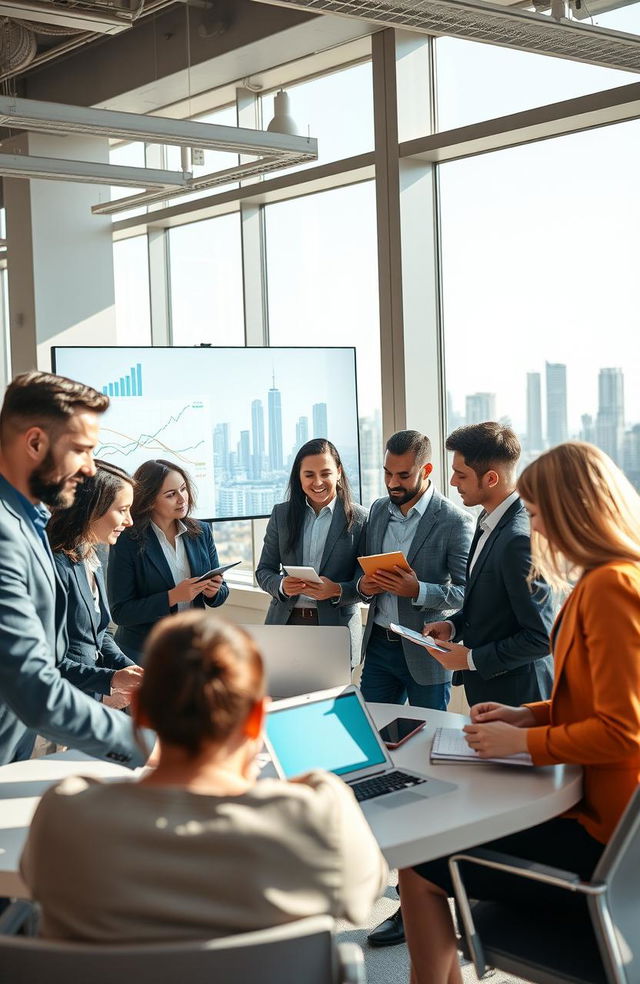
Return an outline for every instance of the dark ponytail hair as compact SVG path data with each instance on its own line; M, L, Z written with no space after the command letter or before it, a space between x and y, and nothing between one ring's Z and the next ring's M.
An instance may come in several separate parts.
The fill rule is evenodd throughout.
M125 471L107 461L95 459L96 473L79 484L73 504L66 508L55 509L46 527L47 535L53 552L61 552L77 563L82 560L83 547L91 542L91 528L94 522L99 519L109 510L123 486L129 484L135 489L135 482Z
M347 528L351 529L354 519L353 499L349 482L341 462L340 456L335 446L325 438L314 438L303 445L298 451L293 463L287 489L287 497L289 501L287 550L294 550L302 534L304 523L306 504L306 499L300 479L300 471L304 457L326 454L331 455L337 468L341 472L337 486L337 496L341 501L347 521Z
M203 742L222 743L244 722L255 704L264 694L264 675L262 659L254 641L248 633L207 611L190 610L164 619L154 627L145 647L145 672L138 696L139 707L162 742L182 748L194 757L200 752Z

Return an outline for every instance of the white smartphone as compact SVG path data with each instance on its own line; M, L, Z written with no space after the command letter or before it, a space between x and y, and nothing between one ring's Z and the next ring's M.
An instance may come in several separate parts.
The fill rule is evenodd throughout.
M424 636L420 633L410 628L392 623L389 627L390 630L415 643L429 649L433 649L439 652L448 653L449 651L441 646L430 636Z

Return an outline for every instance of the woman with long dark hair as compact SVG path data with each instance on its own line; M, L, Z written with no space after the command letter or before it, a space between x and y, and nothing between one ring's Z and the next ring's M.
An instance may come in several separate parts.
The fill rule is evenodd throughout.
M262 748L266 704L263 662L249 634L204 611L189 611L160 622L145 646L145 676L133 707L137 725L154 729L160 740L160 763L137 782L105 783L73 776L47 792L38 807L21 861L22 876L42 908L42 936L102 943L206 939L280 925L317 914L362 922L387 882L387 866L352 792L337 776L317 770L290 781L267 778L257 783L256 756Z
M130 702L132 692L140 683L141 671L119 648L108 630L111 619L97 547L113 545L119 537L132 523L130 512L133 496L133 481L127 473L105 461L95 460L96 473L79 484L73 504L67 508L55 510L47 526L47 532L58 574L67 594L67 618L68 650L60 669L64 676L85 692L92 693L105 704L120 709Z
M361 624L356 583L361 573L357 561L362 549L366 510L353 501L349 484L338 451L331 442L322 437L306 442L296 454L290 474L286 501L275 506L270 517L256 574L258 585L273 597L266 618L266 624L344 625L350 628L352 664L360 660ZM301 580L287 574L287 565L313 567L320 578L320 584Z
M169 461L158 459L145 462L133 473L136 486L132 508L133 528L127 531L112 548L108 568L108 590L114 619L118 626L115 638L125 653L139 664L145 638L155 623L164 616L192 607L217 607L227 599L229 589L222 576L200 581L201 576L220 565L210 525L195 519L190 515L195 505L195 492L190 477L182 467Z
M583 799L566 814L481 846L577 873L583 880L589 880L640 778L640 497L613 461L593 445L571 441L551 449L527 466L517 481L519 493L531 517L533 575L540 575L554 588L568 594L551 633L555 679L551 699L514 707L488 701L471 707L471 723L464 728L470 747L484 758L529 752L535 766L568 763L584 766ZM447 857L400 871L402 906L411 959L411 984L458 984L462 981L454 929L447 898L453 894ZM541 895L536 884L475 866L464 877L470 898L504 901L513 906L545 907L550 918L565 919L585 904L585 897L545 886Z

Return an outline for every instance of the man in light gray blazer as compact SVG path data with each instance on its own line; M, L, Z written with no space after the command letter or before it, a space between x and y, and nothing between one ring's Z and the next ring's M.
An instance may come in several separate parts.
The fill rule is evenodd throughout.
M388 628L392 622L421 632L424 622L445 618L463 606L466 564L473 533L473 519L438 493L429 479L432 469L430 439L415 430L397 432L387 441L384 466L388 498L379 499L372 505L367 525L365 551L367 555L403 551L411 569L410 573L397 568L392 572L377 571L375 575L362 577L358 586L362 599L371 602L363 641L364 665L361 687L366 701L402 704L408 699L410 704L445 710L449 698L451 676L425 648L404 639Z
M136 743L130 717L106 707L76 688L63 674L65 667L73 672L67 659L66 598L57 575L45 531L48 513L41 503L63 507L72 503L77 485L94 472L93 451L98 439L99 419L109 400L91 388L51 374L32 372L17 376L7 389L0 416L0 673L0 765L30 757L36 732L53 741L132 767L143 764L148 755ZM131 690L138 685L138 676L131 672ZM119 686L127 686L123 677Z

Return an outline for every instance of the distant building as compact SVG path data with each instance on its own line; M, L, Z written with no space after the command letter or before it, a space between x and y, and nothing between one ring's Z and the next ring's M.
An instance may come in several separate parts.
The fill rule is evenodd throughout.
M261 400L257 399L252 401L251 406L252 455L252 477L258 480L261 476L264 465L265 449L264 416L263 404Z
M307 416L300 416L296 425L296 430L295 451L301 448L309 439L309 421Z
M467 425L496 420L496 397L495 393L480 392L465 396L466 422Z
M543 440L542 421L541 378L541 373L531 372L527 374L527 414L526 447L528 451L541 451L544 446Z
M313 438L328 438L327 403L319 403L313 405L312 411L313 429Z
M382 432L380 411L376 411L374 415L369 417L361 417L359 421L362 493L361 497L363 505L368 506L376 499L384 494L384 488L382 476Z
M229 423L220 423L215 426L214 431L214 466L218 475L227 475L230 470Z
M567 395L566 365L564 364L546 362L547 441L548 448L568 440Z
M640 424L636 424L628 431L624 434L623 451L624 472L636 489L640 490Z
M622 369L617 368L603 368L599 370L598 385L598 410L596 420L596 444L609 455L616 464L623 465L624 419L624 381Z
M590 443L595 443L595 429L592 415L584 413L581 417L581 421L580 440Z
M281 394L275 385L275 377L273 377L273 384L268 393L269 435L269 465L272 472L282 470L284 466L283 449Z
M250 477L251 467L250 434L249 430L242 430L240 433L240 441L238 442L237 453L238 466L244 473L246 477Z

